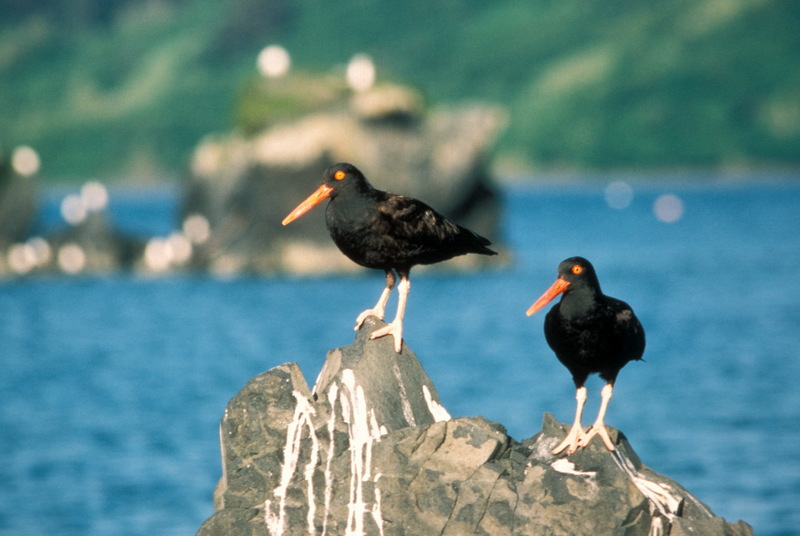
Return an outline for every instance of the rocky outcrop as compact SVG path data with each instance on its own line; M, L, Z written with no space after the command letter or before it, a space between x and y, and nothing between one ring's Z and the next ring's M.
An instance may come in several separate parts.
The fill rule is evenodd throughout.
M88 212L79 222L71 223L46 238L54 253L49 263L40 267L46 270L57 271L68 274L91 273L111 273L121 270L127 271L133 269L136 262L142 258L145 248L145 240L120 232L112 223L106 209Z
M64 226L45 235L27 237L17 235L18 241L9 246L5 266L0 265L0 275L25 275L51 273L72 274L108 273L140 267L146 270L145 245L144 240L120 231L112 223L108 209L108 192L102 184L92 181L83 185L80 194L68 194L61 203L61 212L65 219Z
M375 187L419 198L455 221L497 242L500 211L496 187L488 170L489 151L505 120L500 108L480 105L424 110L419 96L408 88L384 85L331 100L324 108L271 124L253 134L236 133L205 139L194 152L182 218L204 218L210 230L208 240L195 256L195 265L224 273L242 271L308 273L351 271L361 269L338 253L327 234L320 209L285 228L280 223L285 215L320 185L322 171L335 162L350 161L362 170ZM453 266L484 262L479 256L465 256L447 264Z
M323 219L324 209L319 209L286 228L280 224L285 215L319 186L323 170L338 161L350 161L359 166L376 187L418 197L455 221L491 239L502 253L506 251L497 242L500 213L499 196L487 167L491 146L505 123L501 109L483 104L426 110L420 95L407 87L382 85L358 93L327 77L301 77L270 83L253 99L273 110L268 120L254 120L248 128L204 140L195 150L179 216L179 228L166 237L133 237L116 230L105 205L97 206L84 193L108 195L103 186L92 181L65 199L67 225L47 236L26 236L36 216L34 180L39 158L29 147L22 154L23 174L0 152L0 276L51 273L81 274L133 270L159 274L180 270L208 270L220 274L350 272L362 269L340 253L329 238ZM480 255L459 256L445 264L445 269L482 266L488 261Z
M36 177L24 175L16 171L0 147L0 246L6 246L25 237L35 217L36 203Z
M36 217L36 177L34 172L29 174L19 172L12 163L12 155L4 152L0 146L0 276L13 271L13 257L9 260L9 255L14 244L25 238Z
M675 482L646 468L621 433L611 430L618 450L612 455L597 441L569 458L549 454L568 428L546 413L541 433L520 443L509 436L501 425L479 418L451 418L441 404L431 380L407 345L396 355L390 337L369 341L369 333L385 324L370 317L351 346L331 350L312 390L295 363L287 363L253 378L228 404L220 427L223 473L215 494L215 513L199 528L198 536L281 535L451 535L474 534L503 535L666 535L745 536L754 534L746 522L728 523Z

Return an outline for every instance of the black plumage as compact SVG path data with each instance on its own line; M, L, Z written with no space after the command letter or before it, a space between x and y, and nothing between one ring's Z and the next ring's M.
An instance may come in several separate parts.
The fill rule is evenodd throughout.
M586 445L594 435L600 435L609 450L615 450L604 425L604 416L613 391L613 386L621 369L630 361L641 359L646 345L644 329L630 306L625 302L603 294L594 268L589 261L581 257L572 257L559 264L557 281L531 307L526 314L531 315L543 307L557 296L562 295L560 302L553 306L546 316L544 324L545 338L559 360L571 373L577 390L576 397L578 404L575 421L566 439L553 452L558 453L565 449L570 453ZM602 402L597 419L590 429L584 433L580 423L581 416L586 397L585 381L591 373L597 373L607 382L601 394Z
M409 287L409 276L412 266L436 263L469 253L496 255L495 251L488 248L489 240L450 221L423 202L410 197L389 193L375 189L355 166L347 163L338 163L324 171L322 185L282 221L286 225L325 199L330 199L326 211L326 225L335 244L350 260L365 267L384 270L386 274L386 287L375 307L365 311L357 318L355 330L359 328L368 315L375 315L382 319L389 294L396 282L395 271L400 278L398 312L391 324L371 334L373 338L394 334L396 351L400 352L402 343L402 320Z

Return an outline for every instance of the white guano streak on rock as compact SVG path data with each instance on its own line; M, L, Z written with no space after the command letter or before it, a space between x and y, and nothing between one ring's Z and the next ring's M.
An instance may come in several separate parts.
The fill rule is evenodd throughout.
M410 426L414 427L416 424L411 405L408 398L404 383L403 382L398 364L396 361L393 365L393 372L398 384L400 392L402 408L404 417Z
M380 490L377 484L379 480L382 475L381 473L376 473L374 481L375 485L374 490L375 498L375 502L372 508L372 515L375 522L378 527L380 536L384 536L382 516L381 509L381 497Z
M219 427L219 433L220 449L222 464L222 479L227 485L227 469L226 444L224 440L224 434L222 424ZM227 418L227 408L223 419Z
M611 453L615 462L629 478L635 486L651 503L651 512L655 509L671 524L680 508L682 497L667 485L651 481L640 476L628 458L617 450ZM656 536L663 532L658 516L654 516L652 520L649 535ZM711 518L711 512L706 509Z
M364 536L364 517L367 512L367 507L363 497L363 482L370 480L372 443L380 438L383 428L378 425L373 410L367 408L367 401L362 387L357 385L352 369L344 369L341 375L343 387L340 397L344 420L348 424L349 438L349 446L351 461L350 502L348 506L347 536ZM369 512L382 531L382 517L378 498L377 482L380 475L373 478L376 500Z
M328 518L329 514L333 488L333 481L331 471L331 465L335 451L335 427L336 413L335 406L338 393L338 383L332 383L328 391L327 397L330 408L330 417L328 421L327 427L329 438L329 442L325 473L324 507L323 528L322 536L326 536L327 532Z
M597 473L593 471L583 472L585 471L579 471L575 469L575 464L571 462L565 458L560 458L552 463L551 466L555 470L564 474L586 477L594 477Z
M677 497L671 493L672 490L666 485L653 482L637 476L634 482L638 489L653 502L661 502L665 505L669 513L673 514L677 512L681 502L680 497Z
M277 515L272 512L272 501L268 499L264 501L265 515L265 522L271 536L278 536L284 533L286 498L286 493L296 470L301 451L300 447L303 433L303 428L307 426L312 444L309 463L305 466L304 475L308 486L307 490L309 510L307 518L309 534L314 534L315 501L313 487L313 472L319 458L319 442L315 432L311 417L315 412L309 400L301 393L297 391L292 391L297 403L292 421L287 428L287 437L284 449L280 485L274 490L273 495L279 502Z
M429 389L428 389L427 385L423 385L422 388L425 401L430 412L436 422L449 421L452 417L447 410L439 403L433 399Z

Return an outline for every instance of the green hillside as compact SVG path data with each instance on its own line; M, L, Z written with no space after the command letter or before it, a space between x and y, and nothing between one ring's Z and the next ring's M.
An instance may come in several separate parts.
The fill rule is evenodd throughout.
M475 1L303 0L77 0L0 0L0 146L31 144L41 153L46 175L51 178L180 175L192 148L203 135L234 127L238 103L255 77L255 55L266 44L280 43L290 51L296 71L324 74L340 68L354 53L365 52L374 58L381 78L414 84L432 104L482 99L507 105L511 122L497 149L503 160L539 169L798 166L800 159L800 6L795 0L605 0L513 0Z

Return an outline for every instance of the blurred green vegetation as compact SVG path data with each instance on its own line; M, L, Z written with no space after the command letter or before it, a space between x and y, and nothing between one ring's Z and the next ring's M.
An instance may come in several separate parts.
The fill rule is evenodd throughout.
M246 135L253 134L272 124L282 121L288 121L315 111L343 106L352 93L343 76L311 74L301 72L270 80L259 77L251 78L243 87L235 99L234 118L235 127Z
M263 121L291 116L308 103L323 103L341 96L340 82L329 81L356 52L369 53L377 63L379 76L414 84L433 104L485 99L509 107L511 122L496 151L503 161L527 169L572 169L796 166L800 159L800 3L795 0L470 0L337 0L39 0L0 0L0 146L30 144L41 153L45 175L51 178L123 177L156 178L182 174L193 146L206 134L237 128L253 132ZM263 104L253 97L264 92L254 68L259 49L275 42L289 49L298 76L282 82Z

